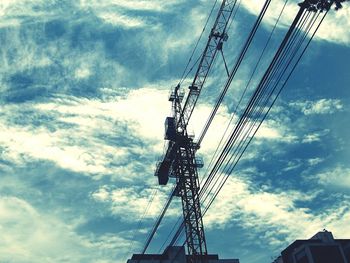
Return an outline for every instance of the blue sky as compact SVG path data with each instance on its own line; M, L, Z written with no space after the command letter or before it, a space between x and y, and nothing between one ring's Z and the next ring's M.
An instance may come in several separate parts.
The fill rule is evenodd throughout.
M153 175L156 161L163 151L163 125L165 117L170 114L170 105L167 100L169 89L177 83L214 1L156 0L138 1L128 0L82 1L3 0L0 4L0 104L0 262L125 262L130 255L139 251L172 186L159 187ZM269 262L287 245L297 238L304 239L325 228L332 231L336 238L349 238L350 167L349 163L350 59L350 8L347 4L341 11L330 12L264 124L204 219L209 253L217 253L223 258L240 258L242 263ZM230 89L228 95L198 153L208 164L250 73L251 67L275 22L283 1L274 0L266 16L250 51ZM250 0L241 4L224 50L229 66L233 61L264 1ZM224 82L224 70L218 58L190 123L190 129L198 135ZM290 0L272 39L270 48L254 81L258 80L297 10L297 5ZM150 248L150 252L157 253L181 212L180 201L175 199ZM144 213L150 197L154 197L151 207Z

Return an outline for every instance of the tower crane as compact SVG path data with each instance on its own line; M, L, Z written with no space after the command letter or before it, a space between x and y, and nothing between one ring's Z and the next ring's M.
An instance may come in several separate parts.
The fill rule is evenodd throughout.
M197 169L204 165L195 155L196 151L200 146L193 141L193 136L188 135L187 126L202 88L205 82L216 55L222 48L223 44L228 38L226 31L232 13L235 6L236 0L223 0L199 63L197 70L191 85L189 87L189 92L183 106L181 105L184 94L179 84L172 90L168 100L172 103L172 116L165 119L165 135L164 139L168 141L166 153L164 155L161 162L158 163L155 173L158 179L160 185L166 185L170 177L176 178L176 184L175 195L181 197L187 244L188 253L190 257L190 262L200 262L207 254L207 249L199 197L199 185Z

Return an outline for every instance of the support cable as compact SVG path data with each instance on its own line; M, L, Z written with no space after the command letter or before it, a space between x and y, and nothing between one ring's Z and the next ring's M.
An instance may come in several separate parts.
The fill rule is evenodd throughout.
M230 172L227 173L230 174L232 172L232 168ZM262 110L264 107L261 107ZM260 127L261 122L259 125ZM258 130L254 131L256 132ZM269 96L271 95L270 93ZM254 127L253 125L252 127ZM235 163L237 163L236 161ZM295 66L296 66L296 65L295 64ZM291 72L290 73L291 75ZM228 163L229 163L229 162L228 161ZM211 203L210 202L210 204L211 204ZM255 133L254 133L254 134L255 134Z
M231 168L226 176L224 181L223 181L218 189L215 193L211 200L204 210L202 215L206 215L205 214L217 196L220 191L227 180L230 174L232 174L233 170L235 167L250 143L269 112L276 101L279 95L282 91L293 72L300 61L310 43L314 36L324 19L326 15L326 13L325 13L318 25L316 29L313 33L294 65L288 75L285 81L282 86L278 91L276 95L268 109L264 115L261 121L258 126L253 133L248 142L245 146L243 150L240 154L237 160L234 165Z
M254 113L254 108L258 107L253 104L254 105L248 106L248 117L245 117L245 115L246 111L243 116L243 122L238 124L237 134L232 134L236 136L233 136L234 140L230 142L232 146L237 141L241 143L244 142L243 137L244 139L244 134L242 139L241 137L240 139L241 133L241 132L245 130L246 129L246 134L250 135L249 134L249 133L254 126L259 116L254 118L256 120L251 124L251 128L246 128L245 125L250 122L249 120L251 119ZM255 102L257 106L264 95L266 91L262 90L262 94L261 92L258 96L253 96L252 101L256 101ZM221 166L221 163L225 160L230 151L231 150L227 150L222 160L220 164L220 161L217 169L214 174L216 174ZM232 160L231 160L235 154L231 154L231 156L227 162L223 169L224 171L228 164L232 162ZM241 149L237 146L236 151L238 151ZM261 109L259 110L264 110L264 106L259 108ZM267 101L269 97L269 95L266 100ZM275 82L278 83L278 81Z
M224 56L223 51L224 50L220 49L220 53L221 53L225 68L228 78L230 76L226 61Z
M232 114L229 122L220 140L210 161L204 174L208 174L209 170L210 169L212 164L217 157L218 152L221 151L222 146L225 138L229 129L230 128L235 116L236 116L238 109L240 106L253 78L259 65L260 65L262 59L271 40L273 34L275 30L288 1L289 0L286 0L282 9L271 31L263 49L256 64L244 89L243 93L242 93L238 102ZM204 134L200 136L204 138L205 134Z
M244 142L248 139L248 143L243 147L243 151L238 155L238 159L234 162L234 166L231 166L229 172L224 180L220 184L213 196L206 207L203 214L203 216L214 200L226 181L229 175L232 173L233 169L242 156L261 124L263 122L274 103L296 67L305 51L323 20L326 14L325 14L312 36L292 68L287 77L278 91L270 106L265 113L257 126L255 125L257 118L255 120L248 131L251 131L251 128L256 127L252 135L249 139L246 135ZM309 23L306 32L302 38L296 46L296 48L288 62L287 65L280 75L277 82L281 81L281 78L286 71L290 64L297 51L301 46L303 41L306 37L316 20L312 19ZM296 25L293 23L285 38L281 45L284 49L287 43L285 40L290 38L290 36ZM266 106L269 98L271 97L276 88L277 83L274 88L267 94L264 105ZM273 67L269 67L263 79L263 83L268 83L265 76L272 72ZM260 102L257 100L258 96L257 94L254 94L250 102ZM276 54L275 58L278 57L281 52L281 48ZM260 113L258 116L263 112L261 111L267 107L261 107L259 111ZM302 16L297 16L294 21L298 20ZM248 109L252 107L251 103L248 104ZM242 115L247 117L247 111ZM276 60L274 59L272 64L276 64ZM259 92L261 88L259 83L258 92ZM218 163L222 164L225 158ZM259 94L260 98L264 93ZM244 121L247 123L248 118Z
M139 219L138 224L136 229L134 229L132 236L131 241L129 244L128 254L130 254L132 250L133 252L135 240L136 234L136 232L140 231L141 227L143 223L143 221L147 214L150 208L151 207L154 200L157 195L158 191L158 188L155 188L152 192L146 207L142 215Z
M263 18L271 1L267 0L264 5L255 23L241 52L237 61L231 71L230 76L213 109L205 125L199 138L198 143L200 145L211 124L224 97L234 77L238 70L239 66L240 66L251 43ZM212 179L212 177L208 177L208 183L204 184L202 188L202 192L205 192L210 183Z
M161 213L155 223L151 231L150 232L143 248L141 254L144 254L146 251L153 237L157 230L159 225L165 214L171 202L174 195L176 186L174 185L171 192L170 196L169 196L167 201L164 206Z

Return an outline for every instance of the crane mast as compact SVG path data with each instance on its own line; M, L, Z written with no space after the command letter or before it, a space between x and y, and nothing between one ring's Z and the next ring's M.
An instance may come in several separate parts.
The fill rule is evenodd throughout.
M205 48L203 52L195 75L191 85L183 107L181 103L184 96L184 94L179 85L172 90L168 100L172 102L172 117L167 117L165 123L165 139L167 142L167 150L163 157L162 161L158 163L155 173L158 179L160 185L166 185L170 177L176 178L176 188L175 195L181 197L183 214L185 226L186 240L187 248L190 262L193 263L205 262L205 255L207 255L207 249L199 197L199 185L197 169L203 167L203 163L195 156L196 151L200 146L193 141L193 136L190 136L187 131L187 126L194 108L217 53L222 49L223 43L228 37L226 31L229 21L237 0L223 0L212 28Z

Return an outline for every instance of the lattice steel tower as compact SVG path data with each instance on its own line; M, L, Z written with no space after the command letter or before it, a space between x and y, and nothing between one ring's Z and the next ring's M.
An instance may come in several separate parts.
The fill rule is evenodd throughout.
M203 162L195 156L196 151L200 146L193 141L194 138L187 133L187 125L191 116L199 95L204 84L217 52L222 50L223 42L227 40L226 29L237 0L224 0L221 5L213 27L212 27L207 44L203 52L194 78L185 101L182 108L182 101L184 97L184 93L178 84L173 90L170 95L169 100L172 104L172 116L166 118L165 125L165 140L167 140L167 149L162 161L157 164L157 168L155 174L158 178L159 184L166 185L170 177L176 178L176 188L175 195L181 197L186 236L186 241L190 263L205 262L205 255L207 255L207 249L199 197L199 186L197 168L203 167Z

